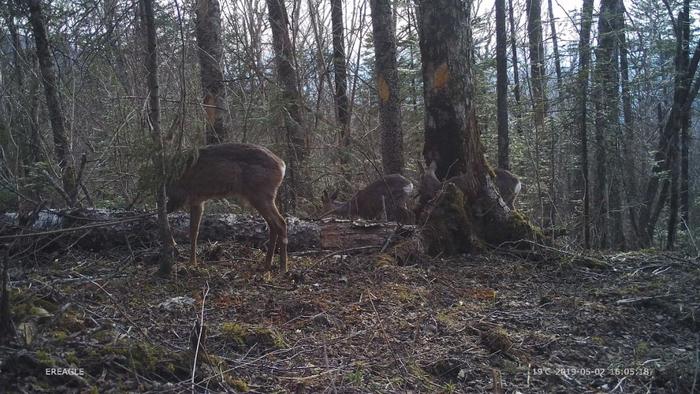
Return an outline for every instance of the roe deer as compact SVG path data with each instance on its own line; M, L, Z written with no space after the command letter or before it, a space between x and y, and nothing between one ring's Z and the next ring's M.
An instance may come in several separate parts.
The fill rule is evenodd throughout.
M200 149L195 163L191 163L180 178L167 186L167 209L169 213L186 206L190 207L190 236L191 248L190 263L196 265L196 246L200 222L205 201L211 199L238 196L246 200L263 216L269 227L269 238L265 260L265 269L270 270L275 249L279 246L280 270L287 271L287 224L276 207L275 199L285 174L285 163L268 149L256 145L230 143L206 146Z
M337 191L331 194L326 191L323 192L322 200L324 207L323 217L330 215L336 215L342 217L359 217L367 219L380 219L385 211L388 220L407 222L411 221L410 214L407 207L407 203L413 190L413 184L406 178L398 174L390 174L372 183L363 189L355 193L349 201L343 203L336 201Z
M514 209L514 201L522 189L522 184L517 176L516 176L509 171L498 168L494 170L495 175L496 175L494 180L500 195L504 201L511 210Z
M494 182L499 194L503 200L510 209L514 209L514 201L522 189L522 184L517 176L506 170L498 168L494 170ZM421 178L421 187L419 190L419 210L425 209L440 192L442 185L435 174L436 163L434 160ZM446 182L454 182L456 186L462 190L466 187L461 174L448 179Z
M430 164L421 177L418 193L418 202L415 213L417 219L421 217L422 212L431 204L433 199L439 194L442 184L435 174L437 167L437 161L431 161Z

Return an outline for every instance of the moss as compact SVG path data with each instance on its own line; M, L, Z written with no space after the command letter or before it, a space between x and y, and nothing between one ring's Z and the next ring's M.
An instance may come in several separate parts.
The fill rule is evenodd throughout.
M345 377L352 385L359 386L363 384L364 383L364 379L365 373L364 369L362 366L358 366L354 371L346 375Z
M68 334L64 331L54 331L52 334L53 338L58 342L63 342L68 336Z
M395 260L391 255L385 253L383 254L377 255L375 263L375 268L380 268L397 265Z
M79 318L75 312L71 311L66 311L59 319L56 324L57 327L71 333L82 331L85 327L85 321Z
M492 245L499 245L505 242L514 242L516 248L526 248L530 247L530 242L517 242L527 240L544 243L546 239L542 229L530 222L528 218L522 213L518 211L511 211L505 218L505 220L498 220L487 214L481 222L480 230L481 236L485 241Z
M240 346L244 346L245 344L246 330L241 324L229 322L221 324L221 330L222 334L227 340L232 341L236 344Z
M281 334L270 328L249 325L238 323L228 322L221 325L221 333L226 339L232 342L238 349L249 348L255 346L262 349L279 349L287 347L286 342Z
M36 352L36 358L39 363L46 366L55 366L56 364L55 360L48 352L41 350L40 350Z
M426 252L430 255L435 256L444 254L449 255L468 252L474 250L473 234L471 220L465 208L465 196L453 183L448 183L429 216L423 228L422 237L426 247Z
M635 350L635 356L637 360L644 358L649 352L650 348L648 343L644 341L641 341L636 345Z
M247 382L239 378L234 378L228 377L227 382L236 392L246 392L251 391Z
M79 360L77 356L75 351L70 351L65 354L65 359L69 364L78 366Z
M160 360L159 354L158 350L149 344L141 343L127 349L127 354L137 369L141 371L153 372Z
M482 342L489 351L494 352L499 352L506 353L513 347L513 343L508 334L503 328L494 328L481 333L481 338Z

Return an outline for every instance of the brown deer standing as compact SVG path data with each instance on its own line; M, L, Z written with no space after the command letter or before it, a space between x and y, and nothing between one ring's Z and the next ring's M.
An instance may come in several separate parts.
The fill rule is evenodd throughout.
M372 220L382 218L385 211L387 220L403 222L411 222L410 212L407 207L407 203L413 190L413 184L406 178L398 174L392 174L384 177L372 183L363 189L357 192L346 203L336 201L337 191L329 195L328 191L323 191L322 200L324 207L323 217L330 215L336 215L342 217L358 217Z
M276 194L285 174L285 163L268 149L257 145L232 143L206 146L200 149L196 162L188 166L183 175L167 186L167 209L169 213L186 206L190 207L190 239L191 245L190 264L197 265L196 252L197 238L205 201L211 199L238 196L246 200L263 216L269 227L269 238L265 260L265 269L270 270L274 252L279 246L280 270L287 271L287 228L285 220L280 214L275 204Z

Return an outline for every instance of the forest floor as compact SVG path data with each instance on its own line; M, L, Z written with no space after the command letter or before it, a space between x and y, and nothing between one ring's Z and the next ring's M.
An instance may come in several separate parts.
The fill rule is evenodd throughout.
M586 258L565 254L537 261L501 254L425 260L403 267L389 254L293 256L290 276L260 273L261 251L230 243L202 246L200 266L192 268L181 261L170 281L156 277L157 266L147 257L153 250L115 250L92 253L71 249L59 255L46 255L11 271L12 307L18 340L0 348L0 386L12 391L156 392L211 391L290 392L491 392L546 392L579 393L590 392L700 392L698 346L700 327L700 266L699 259L664 253L624 253ZM200 336L198 321L205 327Z

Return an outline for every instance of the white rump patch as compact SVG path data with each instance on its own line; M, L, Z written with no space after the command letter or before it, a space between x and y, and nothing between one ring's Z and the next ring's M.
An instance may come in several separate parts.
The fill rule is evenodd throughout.
M522 186L521 182L519 180L515 187L514 192L515 195L519 194L521 190Z
M282 162L280 166L280 169L282 173L283 178L284 177L286 170L286 166L284 162Z
M403 190L406 195L408 195L412 194L414 187L412 183L410 182L405 186L404 186Z

